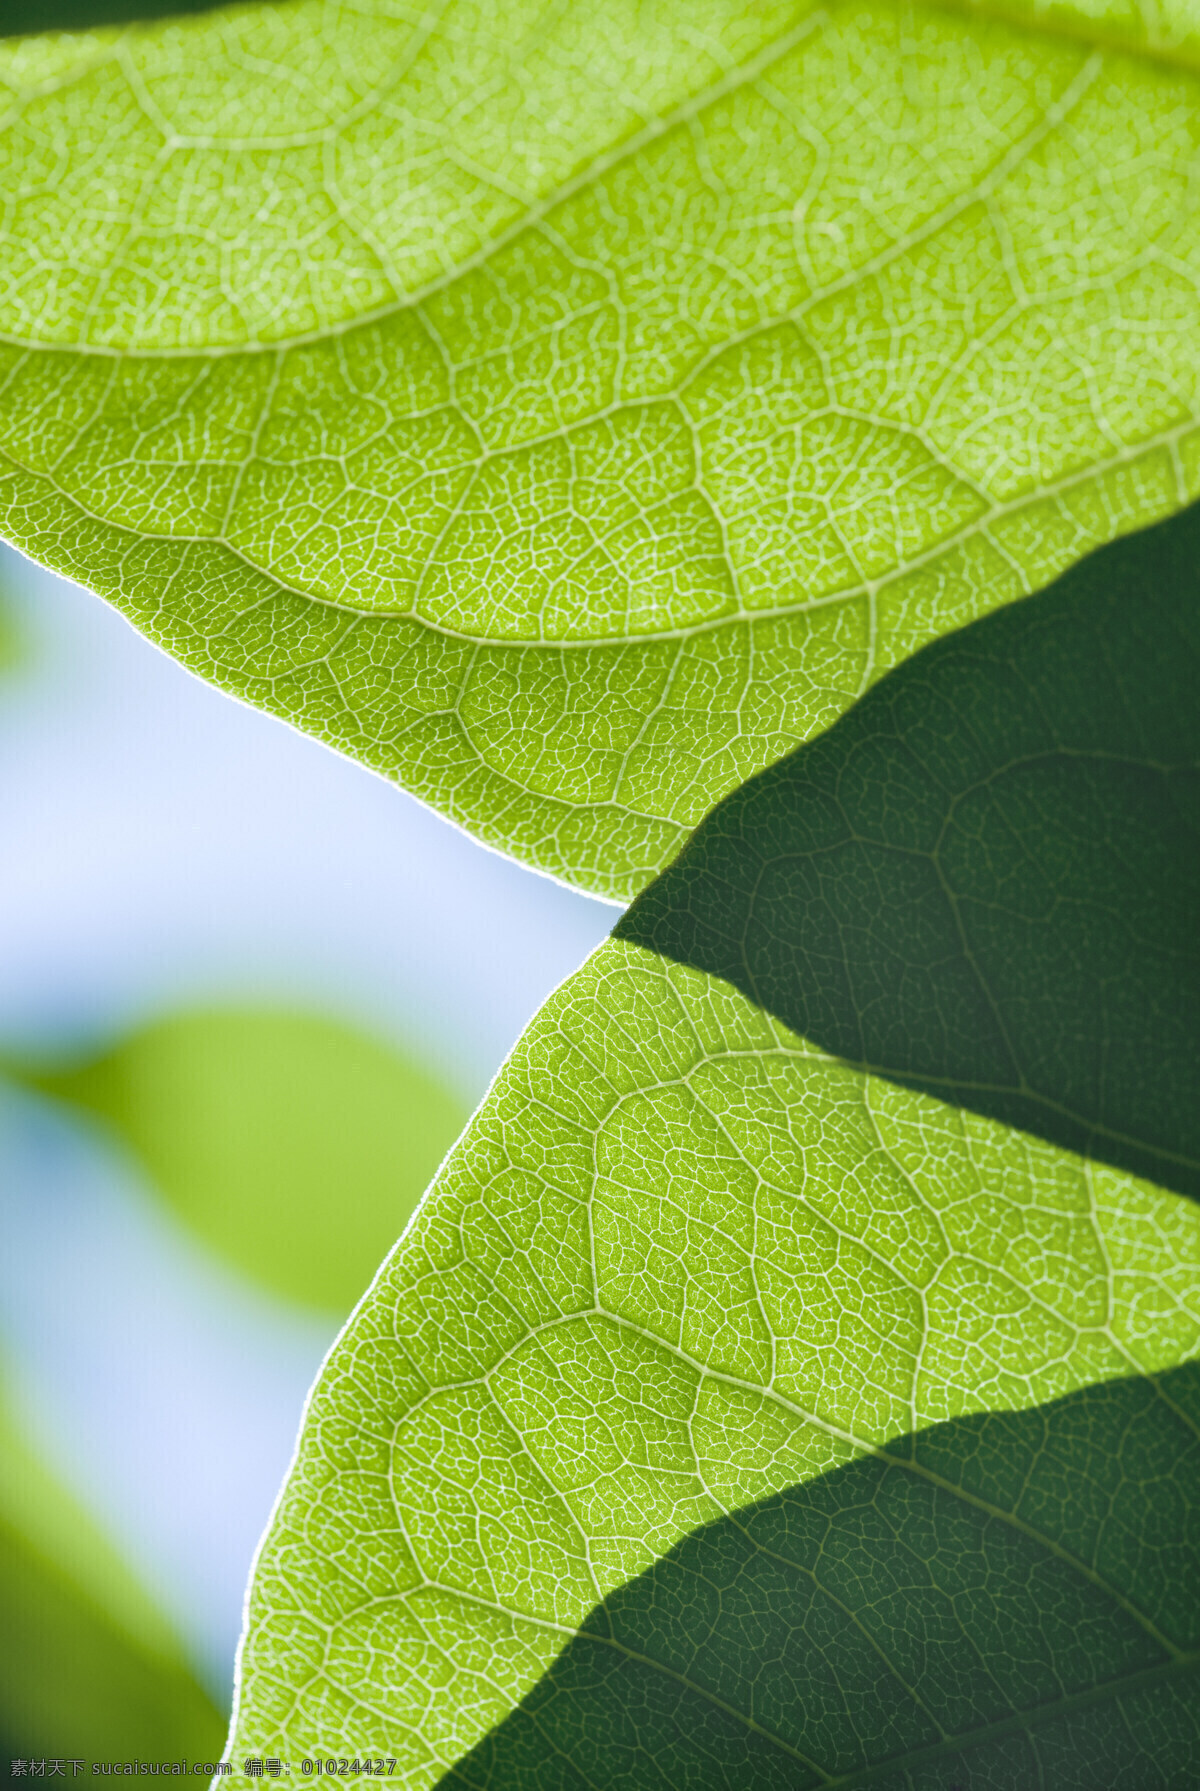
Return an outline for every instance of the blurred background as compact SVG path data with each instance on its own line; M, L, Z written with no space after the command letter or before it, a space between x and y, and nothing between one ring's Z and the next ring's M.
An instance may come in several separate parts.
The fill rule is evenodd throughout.
M0 1754L12 1757L221 1757L246 1575L293 1447L305 1395L332 1340L525 1022L611 927L616 912L493 856L385 782L198 682L137 635L99 600L0 548L0 1466Z

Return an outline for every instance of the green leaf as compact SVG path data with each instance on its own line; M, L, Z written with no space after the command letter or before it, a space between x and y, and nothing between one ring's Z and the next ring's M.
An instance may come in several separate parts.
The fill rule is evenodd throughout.
M1193 1202L826 1057L719 980L612 940L554 996L531 1027L325 1369L253 1584L234 1745L238 1751L395 1755L402 1785L429 1787L511 1713L603 1603L699 1527L860 1460L900 1437L976 1413L1024 1411L1100 1382L1157 1374L1200 1353L1200 1210ZM760 1630L746 1630L739 1670L751 1680ZM1036 1691L1040 1717L1061 1693L1053 1683Z
M304 1013L212 1010L171 1016L133 1033L92 1062L24 1078L104 1119L136 1154L153 1184L204 1240L243 1270L291 1299L344 1313L363 1292L467 1117L463 1105L431 1075L375 1040L340 1024Z
M1 141L0 527L37 557L92 585L192 668L393 776L491 843L587 888L625 899L666 863L717 798L834 721L874 680L929 640L1045 583L1089 548L1171 511L1200 489L1195 335L1197 39L1190 7L1018 6L1004 23L975 8L705 4L531 9L509 0L447 10L309 0L118 32L24 39L0 47L8 126Z
M0 1734L12 1757L181 1758L202 1761L220 1758L226 1723L186 1663L178 1640L106 1539L38 1459L8 1411L0 1405Z
M901 1791L978 1785L1082 1791L1125 1782L1145 1790L1186 1784L1200 1750L1200 1519L1194 1492L1200 1472L1200 1365L1190 1364L1159 1379L1106 1382L1029 1412L957 1419L701 1528L599 1607L518 1709L442 1782L446 1786L574 1791L597 1785L660 1791L698 1784L715 1791L798 1791L803 1787L878 1785Z
M1200 508L1095 553L1046 590L926 649L871 692L826 735L741 788L703 823L680 857L619 922L616 934L728 980L802 1034L868 1068L1200 1197L1200 1061L1194 1047L1200 977Z
M903 848L922 874L946 813L960 819L987 970L987 923L1022 925L1021 953L1048 966L1035 986L1042 1023L1064 1045L1059 1084L1098 1136L1110 1085L1071 1041L1092 1029L1116 1077L1127 1024L1178 1101L1195 1094L1194 1044L1161 1004L1170 977L1196 973L1183 892L1196 860L1162 794L1193 754L1195 517L1106 551L1047 591L910 660L844 723L729 803L531 1025L325 1369L252 1590L235 1734L247 1751L395 1755L401 1782L565 1791L586 1786L885 1784L1092 1788L1096 1741L1133 1723L1129 1771L1151 1785L1146 1752L1183 1759L1195 1743L1200 1567L1195 1368L1200 1352L1200 1205L1066 1147L1035 1108L1043 1138L848 1062L784 1026L780 1012L883 1019L927 1052L920 1079L957 1090L980 1001L927 887L890 893L881 865ZM1120 969L1147 992L1142 1016L1114 994L1111 899L1130 900L1109 761L1140 781L1137 872L1165 890L1135 894ZM827 850L833 921L813 902L795 840ZM1168 1161L1172 1111L1146 1101L1138 1145ZM1102 781L1072 795L1070 851L1060 846L1064 774L1080 764ZM850 997L831 999L827 943L838 922ZM717 1587L729 1625L713 1633L696 1603ZM835 876L845 836L862 838L865 861ZM1020 1012L1020 983L1000 982L995 1010Z

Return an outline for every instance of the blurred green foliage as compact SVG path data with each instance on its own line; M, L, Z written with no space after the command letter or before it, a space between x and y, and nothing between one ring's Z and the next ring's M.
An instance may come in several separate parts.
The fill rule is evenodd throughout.
M9 1413L0 1404L0 1738L12 1757L187 1758L220 1759L227 1722L191 1672L175 1635L98 1528L40 1462Z
M2 568L0 568L0 675L18 664L21 657L22 642L19 626L8 597Z
M211 1248L280 1295L309 1306L344 1313L365 1288L463 1124L465 1106L431 1075L352 1028L304 1013L227 1009L178 1014L143 1027L89 1060L51 1069L10 1066L22 1081L89 1114L115 1133L168 1204ZM0 1743L15 1757L218 1759L227 1723L195 1678L174 1633L87 1513L56 1483L0 1403Z
M228 1721L191 1670L178 1636L96 1523L60 1484L32 1446L0 1393L0 1756L4 1758L221 1758ZM0 570L0 673L19 667L25 644Z
M344 1313L363 1292L465 1121L465 1105L434 1077L381 1043L337 1022L303 1013L230 1009L173 1015L137 1031L92 1061L28 1077L46 1092L82 1107L114 1129L175 1212L217 1252L278 1294L311 1307Z

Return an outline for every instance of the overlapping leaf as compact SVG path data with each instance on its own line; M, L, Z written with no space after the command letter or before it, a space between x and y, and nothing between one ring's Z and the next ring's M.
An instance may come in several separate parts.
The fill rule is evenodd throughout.
M834 720L879 675L934 636L1043 583L1087 548L1176 507L1197 489L1196 45L1187 9L1029 8L1008 23L934 7L741 5L580 9L298 1L119 33L20 40L0 50L8 101L0 168L0 526L28 551L96 587L193 668L391 774L493 843L588 888L625 898L663 865L718 797Z
M1196 406L1195 42L1187 9L1023 8L1003 23L978 10L887 6L528 9L308 4L7 49L0 515L14 540L99 588L193 667L391 773L490 840L586 887L627 896L659 869L714 800L824 727L924 643L1041 584L1089 548L1186 502L1200 478ZM961 962L1016 921L1035 945L1029 867L1011 821L1014 725L998 726L996 656L967 699L1000 792L963 845L977 933L926 952L944 917L911 902L876 962L846 964L857 1065L832 1055L824 960L781 889L764 933L746 886L722 891L719 932L742 963L698 960L674 904L712 873L720 821L642 909L651 942L610 941L535 1022L329 1366L257 1576L235 1745L258 1753L396 1756L402 1782L489 1785L871 1783L1083 1786L1097 1759L1169 1786L1196 1747L1194 1370L1200 1346L1200 1212L1127 1168L1186 1169L1192 1145L1172 1132L1181 1088L1173 899L1120 914L1123 982L1156 998L1113 1006L1102 929L1084 925L1078 864L1036 859L1056 987L999 989L1005 1063L910 1058L973 1036L996 967ZM1017 808L1060 819L1078 709L1042 725ZM1161 845L1162 782L1183 770L1129 714L1155 875L1178 869ZM1127 894L1109 775L1095 768L1076 830ZM1117 1062L1165 1065L1166 1098L1121 1119ZM1067 985L1089 992L1101 1054L1090 1070L1063 1014ZM1121 1169L1074 1156L1052 1124L1027 1132L1057 1104ZM882 1042L861 991L909 955L917 974L881 995ZM815 790L840 749L832 736L798 773ZM705 1649L698 1612L718 1584L721 1619ZM924 838L900 844L945 870L955 855ZM953 741L951 785L985 779ZM1075 663L1052 701L1088 692ZM914 769L889 745L882 779Z
M1178 1787L1196 1748L1200 1689L1200 1519L1195 1494L1200 1338L1200 1208L1188 1198L827 1054L722 977L615 936L551 1000L525 1036L325 1370L252 1592L235 1746L265 1753L395 1757L398 1782L544 1791L852 1785L1087 1788L1100 1758L1149 1786ZM930 709L946 791L968 784L1000 789L1038 709L1045 645L1068 616L1077 646L1102 645L1111 605L1085 601L1094 568L961 636L955 730L932 703L949 646L910 660L861 713L798 754L791 781L790 839L827 819L827 766L916 698ZM988 830L971 891L982 912L1004 916L1035 859L1057 959L1073 955L1080 987L1102 983L1110 966L1071 853L1038 853L1036 835ZM676 945L699 912L750 939L757 878L726 879L717 904L701 905L729 816L746 834L731 864L772 861L779 812L746 792L717 817L639 906ZM1065 734L1020 757L1026 802L1054 813L1064 759L1130 725L1084 651L1058 662ZM973 1025L978 999L954 953L913 957L950 1046ZM1183 1101L1196 1076L1189 1041L1146 1004L1119 1016ZM1140 753L1166 776L1187 770L1191 719L1167 701L1141 718ZM1121 638L1122 688L1147 690L1161 664L1159 630L1142 625ZM1197 867L1191 850L1153 858L1171 918ZM1126 974L1164 948L1162 928L1133 912ZM793 951L789 1012L814 995L814 963ZM1080 840L1102 864L1110 843L1080 809ZM1121 550L1163 570L1162 542L1152 535ZM772 914L784 946L799 932L782 896ZM1038 1091L1070 1086L1079 1066L1069 1055ZM846 931L848 975L863 974L862 937ZM1145 1148L1164 1146L1149 1102L1140 1115ZM922 816L898 772L897 815Z
M1199 1467L1200 1367L1194 1362L1155 1381L1108 1381L1029 1412L956 1420L702 1528L601 1605L518 1709L443 1781L443 1785L569 1791L600 1785L666 1791L688 1784L732 1791L872 1784L898 1791L1047 1784L1068 1791L1126 1782L1145 1790L1186 1785L1200 1754L1200 1535L1194 1488Z
M820 741L751 781L709 816L677 860L618 923L618 935L729 980L792 1027L848 1060L1200 1196L1200 1062L1194 1048L1200 975L1200 508L1098 552L1063 576L1055 588L926 649L901 678L884 681Z

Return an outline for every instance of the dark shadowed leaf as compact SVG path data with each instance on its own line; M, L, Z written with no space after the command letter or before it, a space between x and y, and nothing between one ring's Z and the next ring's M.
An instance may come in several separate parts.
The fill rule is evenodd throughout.
M742 787L703 823L681 855L617 925L616 934L730 981L790 1026L845 1059L1198 1196L1200 1188L1200 693L1200 508L1088 557L1046 591L926 648L876 687L827 734Z
M1115 1784L1160 1791L1186 1786L1200 1751L1200 1369L1195 1363L1162 1376L1093 1386L1033 1411L958 1418L699 1528L598 1608L519 1707L441 1782L473 1791L812 1791L873 1785L887 1791L1030 1791L1092 1791Z

